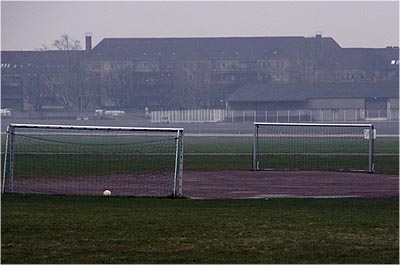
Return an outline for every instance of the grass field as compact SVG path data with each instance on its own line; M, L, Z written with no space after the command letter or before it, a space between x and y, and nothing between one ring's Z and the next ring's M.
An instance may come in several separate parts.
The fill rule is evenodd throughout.
M22 175L29 176L45 175L52 176L58 173L54 170L62 165L68 165L68 170L64 171L68 175L78 175L82 176L90 174L99 174L103 172L107 174L110 172L126 173L132 171L144 171L150 168L159 167L159 170L173 170L173 152L171 156L155 157L151 160L149 155L145 161L140 157L127 157L119 159L117 154L108 157L105 164L104 157L97 158L93 156L85 154L80 156L64 154L52 157L51 155L19 155L19 160L26 165L31 165L28 167L21 168L15 167ZM184 166L185 170L204 170L208 171L217 170L248 170L252 168L252 150L253 142L252 138L246 137L184 137ZM398 138L377 138L375 142L375 170L379 173L397 174L399 171L399 142ZM309 163L310 158L305 158L304 163L308 168L303 169L328 169L337 167L339 165L345 169L354 166L353 161L363 161L356 164L361 164L365 171L368 167L368 161L366 157L350 156L352 157L343 156L333 159L322 159L317 163ZM270 165L276 165L277 168L284 167L288 164L286 168L290 168L291 164L287 157L274 156L271 161ZM325 149L335 151L335 147L329 145L321 147L313 152L321 152ZM302 160L298 158L297 164L302 166ZM94 165L98 166L89 168L85 165ZM338 152L346 152L346 150L338 149ZM307 144L305 143L303 149L307 150ZM170 150L174 151L173 145Z
M134 198L130 197L50 196L2 195L2 240L1 263L364 263L399 263L399 211L397 198L379 199L280 199L258 200L206 200ZM201 171L236 170L251 170L252 139L244 137L229 138L219 137L185 137L184 169ZM96 164L97 159L87 155L73 158L44 156L37 161L28 155L24 158L32 166L20 170L36 175L40 172L51 175L63 164L71 168L70 174L87 174L84 168L85 163ZM375 143L375 168L377 172L395 174L399 171L398 138L378 138ZM113 157L106 163L98 168L124 171L125 162ZM353 158L342 157L344 163Z
M252 154L253 139L245 137L185 137L185 169L190 170L248 170L252 168ZM399 171L399 142L398 138L377 138L375 142L375 170L379 173L397 174ZM344 157L340 158L332 163L343 163L345 168L351 168L351 159L361 159L354 155L353 157ZM280 159L278 155L274 159L273 163L283 165L288 158ZM315 165L322 169L329 168L330 164L325 162ZM335 148L329 145L324 147L329 150L334 150ZM314 152L324 151L321 147L320 149ZM305 143L304 151L307 145Z
M281 199L259 200L213 200L197 201L182 199L141 199L125 197L106 198L97 197L27 196L6 195L2 197L2 263L397 263L399 259L398 218L398 199Z

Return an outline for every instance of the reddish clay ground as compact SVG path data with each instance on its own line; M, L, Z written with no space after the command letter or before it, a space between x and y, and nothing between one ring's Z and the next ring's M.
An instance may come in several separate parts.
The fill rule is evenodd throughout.
M184 171L183 196L194 199L253 198L300 197L399 197L399 176L394 175L359 173L354 172L300 171L210 171L206 172L190 171ZM26 180L14 180L13 192L27 194L54 194L77 195L101 195L105 189L109 189L116 196L146 196L155 197L172 195L173 189L173 175L161 173L157 175L141 174L122 174L98 177L61 178L53 179L47 178L43 179L33 178Z
M299 171L234 171L190 172L186 171L184 177L184 189L183 193L185 197L200 199L241 198L262 198L285 197L399 197L399 175L372 174L355 172Z

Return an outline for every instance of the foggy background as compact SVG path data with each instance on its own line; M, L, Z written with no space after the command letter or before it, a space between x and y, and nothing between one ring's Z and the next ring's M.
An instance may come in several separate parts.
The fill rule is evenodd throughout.
M70 2L48 1L44 2L30 1L7 2L1 1L1 40L2 50L34 50L44 44L50 44L62 34L66 34L84 44L84 32L93 32L93 46L106 37L187 37L264 36L313 36L319 31L324 36L331 36L343 47L374 47L399 46L399 1L384 2L380 1L370 2L361 1L305 2L294 1L288 2L126 2Z
M79 40L83 50L85 42L84 36L85 32L93 32L93 48L104 38L177 37L209 37L296 36L314 37L317 33L325 37L331 37L343 48L355 47L366 48L384 48L388 46L399 46L399 1L393 1L322 1L302 2L298 1L280 2L152 2L127 1L123 2L37 1L1 1L1 51L25 51L39 49L44 44L49 46L63 34L68 34L72 39ZM248 134L253 132L251 120L244 123L228 124L173 124L177 126L185 126L189 133L213 133L218 132ZM89 121L85 120L64 120L47 118L46 124L76 124L126 126L145 125L150 122L141 119L132 121L122 120ZM398 123L388 122L379 122L379 131L384 134L398 134ZM12 122L23 123L25 119L20 120L15 116L4 119L0 130L4 131L6 125ZM43 119L32 119L30 123L43 123Z

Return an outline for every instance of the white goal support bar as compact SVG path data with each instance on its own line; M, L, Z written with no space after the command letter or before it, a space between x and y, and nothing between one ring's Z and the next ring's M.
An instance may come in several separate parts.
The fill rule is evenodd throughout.
M181 128L163 128L141 127L120 127L98 126L80 126L58 125L49 125L29 124L10 124L7 128L7 133L10 127L27 128L53 129L66 129L87 130L105 130L126 131L148 131L171 132L182 131L185 129Z
M373 127L373 125L371 124L357 124L359 123L353 124L344 124L324 123L283 123L263 122L255 122L254 124L255 126L260 125L264 125L283 126L312 126L331 127Z

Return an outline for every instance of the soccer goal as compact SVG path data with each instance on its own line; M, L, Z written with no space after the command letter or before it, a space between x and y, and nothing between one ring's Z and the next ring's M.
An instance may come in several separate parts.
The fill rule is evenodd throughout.
M328 124L306 123L254 123L255 128L254 133L253 156L253 170L334 170L357 171L367 171L372 173L374 169L374 146L375 132L373 124Z
M172 197L182 197L183 159L183 128L146 128L124 127L83 126L12 124L7 128L2 189L2 193L73 195L102 195L105 190L109 190L113 196Z

